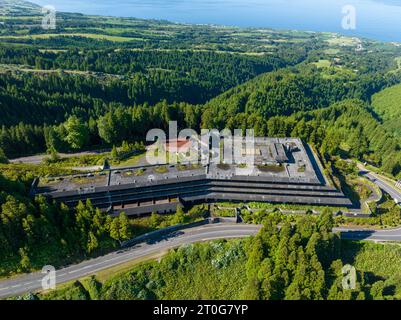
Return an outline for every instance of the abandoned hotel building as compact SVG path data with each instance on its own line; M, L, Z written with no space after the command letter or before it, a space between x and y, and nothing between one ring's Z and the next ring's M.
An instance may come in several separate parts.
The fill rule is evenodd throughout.
M34 192L63 203L71 207L77 205L79 201L90 200L94 206L111 214L118 214L123 211L129 216L139 216L154 212L161 213L174 212L179 204L183 206L202 203L231 202L260 202L351 207L351 201L332 185L325 176L318 158L308 145L296 138L255 138L253 149L249 151L255 158L251 169L245 164L225 164L224 160L216 164L209 161L201 164L147 165L121 169L112 169L94 173L52 178L42 178L34 185ZM177 141L174 152L186 152L192 147L189 141Z

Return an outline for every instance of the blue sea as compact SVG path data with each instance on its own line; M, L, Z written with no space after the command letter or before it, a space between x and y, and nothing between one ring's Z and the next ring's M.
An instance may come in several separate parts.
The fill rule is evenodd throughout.
M211 24L246 27L317 31L337 32L346 35L358 36L385 41L396 41L401 42L401 0L33 0L33 2L43 5L52 5L59 11L77 12L89 14L158 19L184 23ZM345 5L353 5L356 10L356 28L352 30L343 30L342 25L343 15L342 10Z

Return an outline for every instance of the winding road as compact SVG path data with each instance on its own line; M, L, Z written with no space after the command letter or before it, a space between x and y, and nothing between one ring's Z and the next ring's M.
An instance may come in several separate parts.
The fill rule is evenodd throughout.
M364 173L365 177L366 177L371 181L377 185L377 186L388 194L395 200L397 200L397 202L401 202L401 192L398 191L395 187L391 186L388 182L381 178L376 174L369 172L368 173Z
M182 245L219 239L240 238L254 235L261 229L260 225L220 223L218 224L210 224L190 229L185 229L162 236L156 240L151 240L141 243L129 248L114 252L104 256L85 261L81 263L60 269L56 273L56 278L57 284L59 284L78 279L131 261L142 259L166 252L171 249L176 248ZM39 272L37 272L0 281L0 298L4 298L22 294L28 292L33 292L41 290L42 286L42 280L45 275ZM401 228L384 230L375 230L336 228L332 231L340 233L343 239L358 240L365 240L382 242L391 241L401 241ZM368 171L363 171L362 174L377 185L394 199L401 200L401 193L379 176Z
M379 188L388 194L395 200L398 202L401 202L401 193L396 187L392 185L378 174L368 170L364 165L358 162L357 165L360 171L359 173L363 176L364 176L372 182L376 184Z
M151 242L142 243L129 248L115 252L71 266L61 269L56 272L56 278L57 284L59 284L78 279L112 267L160 253L162 253L185 244L201 242L219 239L223 239L247 237L255 234L260 230L261 226L256 225L234 224L211 224L200 227L178 231L162 237ZM39 291L42 287L42 280L45 275L39 272L37 272L5 280L0 282L0 298L4 298L30 292Z
M56 278L57 284L60 284L94 274L97 272L111 268L125 263L165 252L171 249L176 248L185 244L201 242L219 239L241 238L254 235L261 229L261 225L233 224L222 223L218 224L211 224L191 229L187 229L179 231L163 236L159 239L141 243L130 248L114 252L107 255L90 260L58 270L56 274ZM39 272L29 274L1 281L0 284L0 298L5 298L29 292L33 292L41 290L42 286L42 280L45 275ZM401 241L401 228L390 230L352 230L341 228L337 228L333 231L341 233L342 238L356 240L387 241Z
M401 228L384 230L379 230L353 229L338 228L333 231L340 232L343 239L362 240L378 241L382 242L389 241L401 241ZM391 196L395 201L400 202L401 200L401 192L399 191L387 181L381 177L377 174L366 169L364 165L358 162L357 164L360 171L360 175L365 177L375 184L383 191Z

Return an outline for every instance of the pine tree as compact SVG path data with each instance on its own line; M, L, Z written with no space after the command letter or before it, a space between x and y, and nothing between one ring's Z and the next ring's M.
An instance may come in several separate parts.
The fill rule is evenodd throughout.
M96 250L99 246L99 245L98 241L96 237L91 230L89 233L87 246L86 248L86 252L90 254L91 253Z
M385 285L384 281L376 281L372 286L370 290L370 294L374 300L382 300L384 299L383 294L383 290L384 292Z
M120 232L119 219L115 218L111 221L110 228L110 237L116 240L119 240L120 238Z
M7 157L6 157L5 153L1 147L0 150L0 163L5 164L7 164L9 162Z
M31 264L30 259L28 255L28 251L27 248L20 248L19 250L20 260L20 264L21 270L26 272L30 270L31 266Z
M65 137L65 141L69 144L72 149L80 149L84 147L88 143L89 139L89 130L85 124L80 119L75 116L71 116L64 125L67 133Z
M242 292L243 299L248 300L258 300L261 298L260 295L260 284L256 276L253 276L249 278L249 279L243 293Z
M172 219L172 224L183 224L185 221L185 215L183 209L181 205L178 205L175 213Z
M119 160L119 153L116 146L114 145L111 152L111 156L113 160Z
M119 239L120 241L129 240L132 236L132 232L129 220L126 214L122 212L119 216L118 218L119 220Z
M255 277L259 268L259 267L262 262L264 258L264 252L262 240L258 236L254 238L254 239L249 250L248 260L246 265L246 269L248 278Z

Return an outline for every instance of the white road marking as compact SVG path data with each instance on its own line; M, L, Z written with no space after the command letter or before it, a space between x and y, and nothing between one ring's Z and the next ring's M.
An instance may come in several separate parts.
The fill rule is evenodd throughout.
M59 284L69 281L103 270L137 259L160 252L169 251L187 243L192 243L210 241L220 239L226 239L247 237L257 233L263 226L249 225L243 225L241 226L233 224L234 225L214 225L204 226L199 228L183 230L179 236L172 236L157 240L152 244L145 243L129 248L124 251L111 253L105 256L93 259L93 263L85 265L81 267L79 265L70 267L60 270L65 272L58 274ZM33 282L31 281L24 284L24 292L31 290L37 290L41 288L41 278ZM20 288L22 284L18 284L10 288L11 286L0 288L1 292L9 290L13 294L22 293L21 289L10 290L13 288ZM382 232L394 232L401 231L401 228L396 229L377 231L370 231L378 233L366 239L374 240L376 236L380 237ZM399 236L395 234L382 235L390 239ZM366 230L360 230L362 235ZM42 277L38 274L34 276Z

